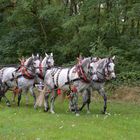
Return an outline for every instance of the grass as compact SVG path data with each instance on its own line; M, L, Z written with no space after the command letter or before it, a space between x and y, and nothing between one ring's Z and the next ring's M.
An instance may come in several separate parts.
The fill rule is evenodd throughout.
M103 105L103 101L95 101L91 103L91 114L86 114L85 110L81 113L79 117L77 117L72 113L67 111L68 109L68 101L66 100L63 102L57 100L56 105L56 114L44 113L42 107L37 110L33 110L32 98L31 98L28 106L25 105L25 100L23 96L20 108L13 104L12 103L12 107L8 108L3 101L0 104L0 140L98 140L102 139L107 140L140 140L140 104L137 104L128 102L108 101L108 109L109 115L102 115L100 112Z

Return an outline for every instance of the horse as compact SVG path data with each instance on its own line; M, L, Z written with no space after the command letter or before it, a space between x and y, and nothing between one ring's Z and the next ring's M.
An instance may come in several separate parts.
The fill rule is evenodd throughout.
M83 59L81 63L77 65L72 66L74 67L64 68L62 67L52 68L48 70L47 71L45 75L44 84L45 84L44 91L43 91L45 95L45 102L44 107L45 105L45 110L43 110L47 112L49 110L48 99L50 94L52 95L51 98L51 104L50 111L52 114L55 113L54 110L54 103L55 99L57 96L56 90L59 89L66 91L70 91L73 93L72 102L74 103L75 111L76 115L78 115L78 109L77 105L78 99L77 93L78 93L88 87L89 87L90 83L93 79L93 73L90 68L90 63L92 62L92 58L88 57L90 58L87 58Z
M103 97L104 101L104 105L102 113L104 114L106 113L107 105L107 98L106 93L104 89L104 85L107 80L116 79L115 71L114 70L115 66L114 62L115 56L111 57L113 58L107 58L99 59L98 61L94 62L91 63L90 66L91 67L97 70L95 72L97 76L97 79L92 81L91 80L91 85L86 89L84 90L82 94L83 96L83 103L79 110L79 111L83 111L81 110L83 109L86 104L87 106L87 113L90 113L89 109L90 99L91 94L93 90L97 90L98 93Z
M42 90L44 86L44 80L45 74L47 70L54 66L53 52L52 54L51 52L49 56L46 52L45 55L44 59L40 62L38 69L37 67L36 69L36 76L37 74L35 85L38 89L40 93L40 90ZM41 102L40 99L41 98L43 98L43 94L40 94L37 99L37 102L35 103L34 108L37 108L38 104L42 104L43 99Z
M46 71L52 67L54 66L53 52L52 54L51 52L49 56L46 52L45 55L44 59L40 62L39 67L37 67L35 73L36 73L38 77L37 78L37 83L41 82L44 83L44 79Z
M19 89L18 96L18 106L20 105L21 95L22 92L27 92L29 90L34 98L34 102L36 101L36 97L34 91L33 91L35 76L36 78L35 71L36 67L38 67L40 63L39 55L35 56L33 54L31 58L30 56L26 61L22 61L21 68L20 66L17 70L15 67L6 67L0 70L0 78L2 82L3 91L1 93L2 97L5 99L7 106L10 106L10 102L5 95L6 92L10 89L16 88Z

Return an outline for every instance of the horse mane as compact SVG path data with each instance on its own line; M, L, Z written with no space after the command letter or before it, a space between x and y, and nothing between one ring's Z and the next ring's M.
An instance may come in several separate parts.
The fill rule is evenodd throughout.
M109 61L108 58L102 58L104 59L100 59L97 63L99 63L98 68L99 69L103 68L104 66L105 68L106 63Z
M88 58L84 58L82 61L82 66L84 67L86 64L91 62L91 57L86 57Z
M25 66L28 67L32 64L33 59L34 58L30 57L25 61Z
M42 65L44 65L45 62L46 64L47 57L45 55L45 57L42 61Z

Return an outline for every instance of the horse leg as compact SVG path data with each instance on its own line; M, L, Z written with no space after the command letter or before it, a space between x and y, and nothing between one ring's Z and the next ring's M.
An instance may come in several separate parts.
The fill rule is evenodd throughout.
M18 108L20 106L21 96L22 93L20 92L18 95Z
M49 108L49 101L48 103L49 98L49 94L48 93L46 94L45 95L44 108L45 106L44 112L48 112Z
M75 110L76 117L77 116L79 116L78 109L78 93L73 93L73 103Z
M0 100L3 98L5 101L7 106L10 107L11 106L10 102L6 96L5 93L7 92L8 88L7 87L3 87L5 88L1 91L0 96Z
M57 95L56 91L53 91L52 94L53 94L51 98L51 106L50 111L52 114L56 113L54 111L54 103L56 98L58 94Z
M87 95L87 102L86 100L87 104L87 114L89 114L90 113L89 106L91 102L91 94L90 90L87 90L88 94Z
M30 86L29 92L30 90L30 92L34 98L34 108L37 108L35 107L36 101L36 97L35 93L32 86L31 88Z
M103 112L101 113L105 114L106 113L107 105L107 98L104 88L100 88L102 89L98 90L99 94L103 97L104 101L104 105Z
M15 102L16 94L17 93L13 92L12 101L13 102Z
M83 103L79 110L79 111L83 111L81 110L83 109L86 104L87 106L87 113L90 113L89 109L90 99L91 94L89 89L86 89L83 93Z
M0 95L0 103L2 99L2 95Z
M72 97L70 97L69 104L69 109L71 112L75 111L72 99Z
M5 94L2 96L5 101L7 106L10 107L11 106L10 102L6 96L5 95Z

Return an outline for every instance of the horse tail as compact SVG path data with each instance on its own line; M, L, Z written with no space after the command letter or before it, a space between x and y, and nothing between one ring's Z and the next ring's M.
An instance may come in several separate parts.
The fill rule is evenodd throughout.
M47 87L45 85L42 91L41 89L39 92L39 96L37 98L35 106L36 104L36 108L37 106L41 107L43 104L46 92L47 92Z

